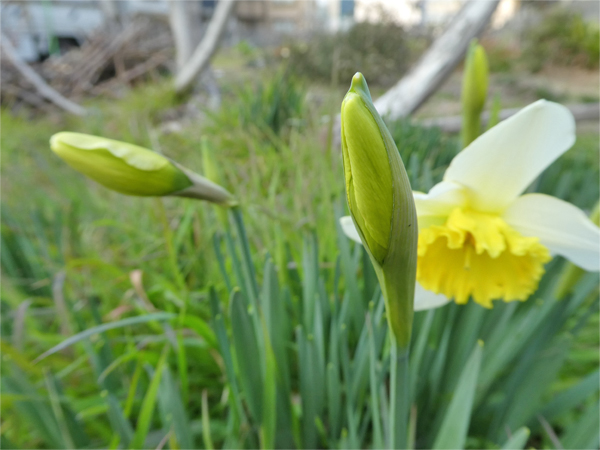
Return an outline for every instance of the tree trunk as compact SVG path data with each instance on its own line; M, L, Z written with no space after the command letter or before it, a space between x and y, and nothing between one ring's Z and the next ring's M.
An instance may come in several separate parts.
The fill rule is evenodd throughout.
M175 82L175 88L177 92L182 92L189 88L193 81L208 65L212 56L217 49L220 39L224 32L229 18L235 4L235 0L220 0L217 5L215 11L202 40L198 45L189 61L187 61L178 73Z
M375 101L374 105L382 116L386 116L393 120L410 115L416 111L437 89L450 74L464 57L470 41L481 33L489 21L499 2L498 0L471 0L463 6L444 33L438 37L409 73L404 76L398 83Z
M79 105L67 99L45 82L43 78L24 62L20 58L9 39L4 34L0 34L0 45L3 51L2 56L7 58L11 64L15 67L22 76L33 85L40 95L61 108L75 115L82 116L86 114L86 110Z

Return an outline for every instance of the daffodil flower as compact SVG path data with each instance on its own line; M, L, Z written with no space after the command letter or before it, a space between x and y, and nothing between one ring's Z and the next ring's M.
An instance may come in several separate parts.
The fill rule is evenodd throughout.
M555 103L539 100L480 136L454 158L441 181L427 193L414 192L419 231L415 311L440 306L452 299L460 305L471 299L487 308L491 308L493 300L526 300L535 290L544 271L544 264L551 260L551 255L561 255L587 271L600 270L600 230L580 209L569 203L548 195L533 193L521 195L538 175L573 145L575 138L575 121L568 109ZM351 220L345 216L340 222L348 237L360 242Z

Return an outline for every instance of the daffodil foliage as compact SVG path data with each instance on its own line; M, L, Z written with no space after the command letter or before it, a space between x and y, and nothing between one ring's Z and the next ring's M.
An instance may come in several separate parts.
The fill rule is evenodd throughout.
M599 271L600 230L581 210L569 203L547 195L525 192L529 185L554 161L570 148L575 140L575 121L568 109L556 103L539 100L480 136L454 158L441 181L427 193L414 192L419 228L417 280L415 311L442 305L451 299L460 304L465 303L471 298L484 307L491 308L494 300L526 300L535 290L544 271L544 265L555 255L563 256L585 270ZM351 220L342 217L341 223L348 237L360 242Z

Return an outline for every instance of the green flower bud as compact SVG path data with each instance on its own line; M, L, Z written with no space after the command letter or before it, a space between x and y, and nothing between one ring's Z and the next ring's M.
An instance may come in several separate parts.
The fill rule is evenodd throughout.
M418 230L415 207L409 180L397 148L388 130L373 104L367 84L362 74L358 73L353 77L351 86L343 101L341 111L341 137L347 197L350 212L362 241L374 265L386 303L388 321L399 345L405 348L410 340L416 267Z
M467 54L464 70L462 92L463 124L461 133L463 148L470 144L472 141L478 137L481 131L481 116L486 100L487 94L489 73L487 57L484 49L475 39L471 41Z
M164 196L169 195L196 198L229 205L235 203L232 196L223 188L192 172L173 161L159 154L139 146L101 137L71 132L60 132L50 138L50 148L73 168L106 187L123 194L138 196Z

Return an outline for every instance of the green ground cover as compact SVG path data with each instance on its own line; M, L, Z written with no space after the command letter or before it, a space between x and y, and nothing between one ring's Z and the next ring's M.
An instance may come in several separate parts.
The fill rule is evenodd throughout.
M290 328L281 341L290 345L282 350L290 360L291 423L289 435L275 435L278 444L341 447L376 447L381 430L371 423L374 397L368 382L386 374L383 330L360 321L369 310L374 321L382 319L375 279L363 250L341 237L335 220L345 209L341 154L332 144L331 128L323 117L332 111L326 100L319 107L304 100L306 86L280 72L258 88L253 84L240 88L225 85L221 112L204 115L173 134L160 125L181 105L166 83L140 86L121 100L97 100L88 105L94 112L84 119L60 117L26 119L2 110L2 256L2 445L6 448L92 448L122 445L156 447L166 435L169 448L238 446L253 447L263 444L265 418L259 420L239 370L253 363L236 354L236 373L246 406L235 414L235 388L226 357L218 345L220 309L239 302L229 284L255 283L266 290L263 277L273 276L282 292ZM541 346L534 370L544 374L544 361L561 360L538 398L532 399L503 371L489 388L490 402L476 401L467 447L496 448L505 441L501 421L532 427L530 445L552 448L553 442L535 418L519 417L518 410L529 401L545 405L549 423L566 443L588 445L584 438L596 425L583 421L597 402L597 391L580 384L597 376L598 358L597 274L583 277L573 290L572 304L579 295L579 306L565 322L557 312L561 305L548 299L565 263L560 258L551 263L537 295L514 311L515 321L548 313L549 329L536 322L530 326L549 337ZM114 194L73 171L49 151L48 137L61 130L77 131L132 142L158 151L202 173L201 136L208 136L224 172L226 186L241 200L247 241L238 224L229 231L212 205L181 199L139 199ZM340 405L324 404L306 385L316 325L304 315L311 295L317 295L325 316L320 319L328 338L334 329L325 318L351 317L346 345L355 365L371 344L378 348L382 363L351 381L341 376L348 416L339 412ZM417 313L415 330L432 327L432 335L422 337L422 369L451 371L453 380L436 386L437 378L419 382L415 395L422 408L415 423L416 445L424 449L433 444L427 430L439 429L468 353L443 362L444 324L468 318L451 305L434 314ZM534 188L590 211L598 200L598 134L586 134L536 181ZM439 180L458 149L458 138L403 122L389 123L414 189L426 191ZM143 321L91 336L36 363L35 358L72 335L98 325L138 317ZM511 313L510 305L501 305L479 322L469 339L490 335L494 317ZM566 410L546 402L569 387L585 394ZM309 404L323 412L321 423L302 420L298 398L306 412ZM242 249L248 244L251 257L237 261L227 244L228 235ZM336 310L350 297L360 308L346 313ZM506 386L513 386L517 402L501 397ZM178 320L160 321L154 314L177 313ZM241 309L230 318L239 324L248 319ZM536 384L535 373L522 366L527 381ZM252 266L257 276L237 275ZM295 325L312 334L291 333ZM446 394L439 401L430 389ZM233 348L241 337L232 332ZM352 254L351 266L340 262ZM242 430L232 438L231 429Z

